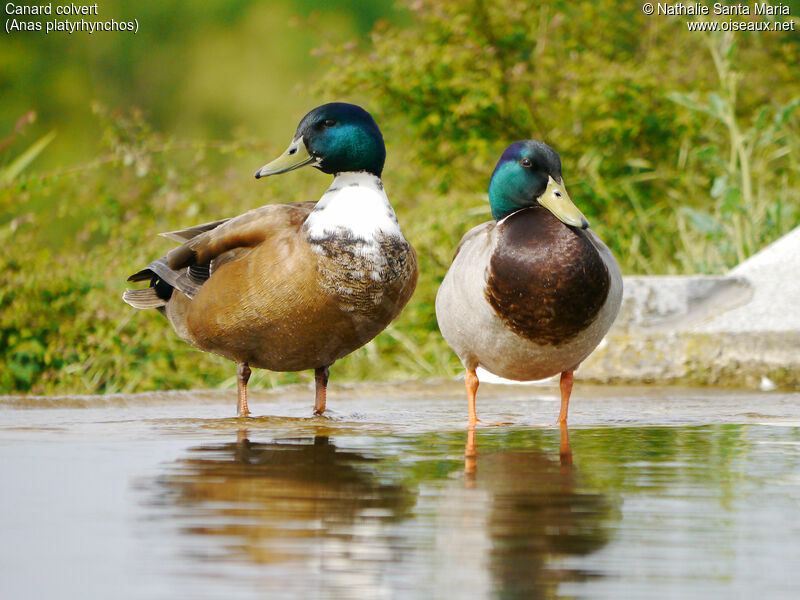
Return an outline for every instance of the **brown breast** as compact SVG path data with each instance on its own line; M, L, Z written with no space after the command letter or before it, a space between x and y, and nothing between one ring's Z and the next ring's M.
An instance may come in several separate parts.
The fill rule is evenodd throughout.
M320 285L329 296L337 298L340 307L346 312L352 312L373 320L387 323L397 316L415 288L417 276L417 265L415 253L408 242L401 238L382 236L376 240L369 252L362 242L345 237L333 238L315 246L319 258L318 269Z
M609 273L597 250L583 231L566 226L547 210L541 207L534 207L517 212L497 226L498 241L490 261L486 292L487 300L506 325L521 336L539 344L559 345L568 341L590 325L604 304L610 287Z

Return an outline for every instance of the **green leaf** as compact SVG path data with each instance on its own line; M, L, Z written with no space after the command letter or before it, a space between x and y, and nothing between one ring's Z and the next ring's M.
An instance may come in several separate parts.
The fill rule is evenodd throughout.
M713 216L690 207L682 207L680 211L689 218L693 227L705 234L710 236L719 234L723 231L720 225Z
M726 191L728 187L728 176L724 174L714 179L714 181L710 193L712 198L718 198L722 196Z
M7 183L11 183L45 148L54 138L56 134L56 131L51 131L40 138L27 149L0 172L0 181Z
M726 103L720 95L712 92L709 96L709 101L711 109L709 113L719 117L721 119L725 119L727 112Z
M721 208L723 214L728 215L739 212L744 212L745 208L742 203L741 192L738 188L731 188L726 190Z
M777 126L782 126L787 122L791 115L794 111L800 104L800 98L795 98L789 103L785 106L776 112L775 116L774 121Z
M667 94L667 98L672 101L694 111L700 111L704 110L704 107L698 103L694 95L676 92L671 92Z
M766 126L768 116L770 111L769 107L764 107L758 114L756 118L753 126L756 131L763 131Z

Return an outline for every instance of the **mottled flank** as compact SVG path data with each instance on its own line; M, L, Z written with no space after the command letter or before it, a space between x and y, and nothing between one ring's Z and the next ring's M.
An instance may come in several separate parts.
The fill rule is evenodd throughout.
M486 292L487 300L507 326L521 336L536 343L558 346L568 342L590 325L604 304L610 288L609 273L597 250L583 231L566 226L544 208L534 207L516 212L498 225L498 242L491 259Z
M393 312L408 300L405 288L411 280L415 280L416 262L413 250L405 239L392 236L381 236L368 242L354 237L340 234L318 243L312 243L313 250L320 255L317 269L319 274L321 287L332 296L339 298L340 305L344 310L370 317L383 317L387 311Z

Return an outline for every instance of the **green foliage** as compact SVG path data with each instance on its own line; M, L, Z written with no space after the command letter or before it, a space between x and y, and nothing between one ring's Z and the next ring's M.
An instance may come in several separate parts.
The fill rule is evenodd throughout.
M722 270L798 223L798 120L790 111L797 99L796 74L792 67L799 59L797 37L790 34L737 35L738 48L721 36L711 37L687 31L684 18L653 18L643 15L639 5L622 6L609 0L569 2L510 2L503 0L422 0L411 3L415 27L378 27L373 34L371 47L359 53L329 46L323 54L331 63L316 90L357 96L375 111L380 122L395 125L387 138L413 149L402 178L430 182L449 197L435 204L445 219L455 204L470 205L472 193L485 189L494 164L505 147L517 139L534 138L550 143L561 155L565 180L574 200L630 272L655 273ZM743 231L732 252L726 249L734 212L742 210L727 187L709 208L711 190L722 175L734 182L733 168L761 182L743 202L750 202L746 218L755 230ZM724 165L716 158L729 156L743 142L753 158L744 169L737 163ZM712 110L727 111L714 117L675 99L694 97ZM730 122L753 122L755 129L732 139ZM695 225L706 225L701 214L711 215L718 233L694 230ZM429 168L424 177L413 176L421 163ZM731 80L746 92L736 99ZM472 221L466 214L460 232Z
M0 183L11 183L50 143L55 136L55 132L51 131L37 140L25 150L11 160L8 164L0 165ZM12 146L18 137L30 123L34 122L37 114L33 111L29 111L18 120L12 133L4 139L0 141L0 152Z
M251 136L275 129L296 118L307 104L298 105L295 87L314 73L316 62L310 51L321 41L342 40L366 35L378 17L397 19L391 0L336 0L322 3L309 0L206 0L202 3L170 0L106 0L99 4L98 20L139 21L139 32L57 34L16 33L4 36L0 54L0 132L9 131L17 117L34 106L39 116L32 135L39 137L56 128L59 134L41 163L49 169L71 164L97 153L100 130L91 113L92 102L99 101L109 106L140 107L159 131L200 139ZM49 21L52 17L31 16L30 20Z
M708 93L704 100L693 94L674 92L669 95L670 99L693 112L710 117L699 137L703 142L696 156L701 156L712 178L710 193L711 205L704 210L684 206L677 216L686 256L691 266L703 270L731 266L742 261L786 230L797 226L800 202L800 149L796 129L791 127L790 120L800 102L800 95L785 103L763 106L750 116L751 124L745 130L741 124L743 120L737 113L737 98L742 74L734 70L735 44L733 35L723 35L707 39L708 45L719 80L719 92Z
M460 367L437 330L434 297L462 234L490 217L485 187L502 149L517 139L540 138L560 152L567 190L601 236L609 243L627 273L722 272L800 223L800 116L796 75L800 43L794 33L737 34L734 38L687 32L684 19L644 17L638 5L623 7L609 0L522 2L499 0L417 0L410 4L411 27L378 21L368 41L344 46L283 25L294 17L281 5L273 9L249 2L214 2L204 9L187 8L184 17L198 31L176 30L172 54L163 47L172 28L154 2L139 3L157 50L120 36L97 39L92 66L104 82L122 78L106 102L113 106L143 105L149 110L109 110L81 95L86 118L75 120L100 148L88 162L40 175L19 168L0 188L0 386L1 392L86 393L235 385L234 367L226 360L195 350L179 340L156 311L135 311L120 301L125 277L172 247L154 234L234 215L258 205L318 198L327 179L307 169L256 183L251 172L284 149L297 119L315 104L332 100L356 101L369 109L383 129L388 152L384 181L406 235L419 253L420 279L414 298L398 320L370 344L334 365L331 380L452 376ZM47 125L22 147L45 147L35 140L53 128L56 98L82 87L74 69L66 69L56 96L32 85L30 95L10 94L7 110L37 106ZM311 373L287 374L254 371L253 386L311 381ZM326 75L318 80L297 73L311 73L307 48L316 44ZM52 50L53 40L31 40L32 65ZM38 167L60 143L80 145L59 127L59 136L33 164ZM25 152L0 143L0 165L9 165ZM303 79L307 90L301 103L285 91ZM242 65L230 51L230 35L241 37ZM18 71L21 58L10 60L20 40L13 37L4 52ZM176 80L161 80L194 51ZM269 146L247 140L271 128ZM254 75L267 63L276 79ZM211 132L240 141L206 141ZM169 132L198 121L178 139ZM166 82L177 86L175 95L163 93ZM126 51L111 54L111 39ZM276 52L263 52L258 38Z

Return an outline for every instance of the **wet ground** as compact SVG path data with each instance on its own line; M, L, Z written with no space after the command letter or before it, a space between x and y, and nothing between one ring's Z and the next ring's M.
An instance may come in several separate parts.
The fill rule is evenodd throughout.
M482 419L514 421L515 425L479 427L471 440L466 428L466 405L459 382L346 387L331 380L330 418L310 418L313 392L304 386L250 396L255 419L235 420L235 392L180 392L126 396L0 399L0 598L357 598L372 599L503 598L800 598L796 569L800 562L800 394L649 388L575 386L568 431L540 425L558 416L557 389L537 386L481 386L478 407Z

